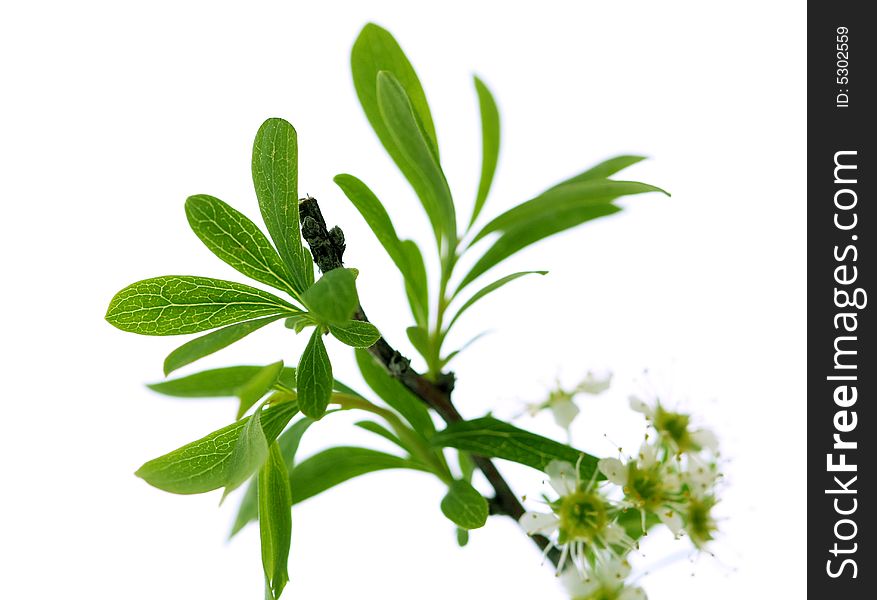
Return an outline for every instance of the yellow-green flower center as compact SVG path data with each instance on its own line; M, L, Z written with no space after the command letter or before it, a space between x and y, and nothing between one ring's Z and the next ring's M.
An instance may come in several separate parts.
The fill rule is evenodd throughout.
M702 546L713 539L713 533L717 530L717 526L711 512L716 502L714 498L710 497L701 498L691 497L687 509L687 530L692 541L698 547Z
M682 452L692 449L697 449L693 441L690 436L689 429L690 416L685 414L668 411L659 405L655 409L654 422L655 429L661 434L673 442L678 450Z
M629 465L628 478L628 483L625 487L624 490L628 497L637 507L642 508L652 509L662 503L664 499L664 491L662 483L661 473L656 468L645 469L641 469L632 463Z
M561 498L559 508L557 512L559 519L559 542L564 543L571 540L593 541L598 539L605 530L610 521L609 508L605 499L597 493L592 491L578 491Z

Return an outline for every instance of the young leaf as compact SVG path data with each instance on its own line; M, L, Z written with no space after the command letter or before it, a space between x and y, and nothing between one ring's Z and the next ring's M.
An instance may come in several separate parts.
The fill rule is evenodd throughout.
M411 101L413 109L438 156L438 147L435 130L425 95L419 80L412 66L396 41L388 31L370 22L362 30L353 47L351 55L351 65L355 89L367 118L390 156L398 162L398 151L394 141L385 127L378 105L376 86L377 75L381 71L391 72L398 79Z
M461 473L461 478L466 481L471 483L472 477L474 473L476 466L472 458L470 453L462 451L458 451L458 461Z
M448 324L445 333L450 330L452 326L457 320L466 310L480 299L510 282L520 277L530 274L546 275L548 271L525 271L508 275L486 286L477 292L468 300L461 307Z
M411 240L402 240L401 246L410 268L410 273L413 283L406 285L406 293L416 324L427 328L429 319L429 310L427 280L427 275L422 254L417 244Z
M166 357L163 367L165 375L222 349L228 346L255 331L283 317L282 314L243 322L227 326L189 341L174 350Z
M283 369L283 360L278 362L268 365L260 369L245 383L239 387L236 394L240 401L238 412L236 418L239 419L257 402L274 387Z
M461 528L468 530L480 528L485 525L489 512L488 504L485 498L469 483L463 480L456 480L451 483L448 492L441 501L441 510L446 517Z
M578 182L552 188L544 193L509 210L489 222L473 239L472 244L493 232L510 230L529 223L538 218L550 213L577 208L586 208L611 202L623 196L652 192L667 193L660 188L639 182L599 179Z
M343 343L356 348L367 348L373 345L380 337L380 333L376 327L370 323L356 320L351 320L344 323L329 324L329 329L332 335L337 339Z
M476 76L474 82L479 102L482 130L482 162L479 186L469 227L475 222L481 211L487 198L497 166L500 143L500 122L498 110L493 96L485 84Z
M168 396L186 398L214 398L239 396L241 388L253 379L264 367L247 365L227 367L206 370L175 379L146 385L152 390ZM283 367L277 382L290 391L295 389L295 369L290 367Z
M605 179L610 177L616 173L645 159L643 156L621 155L607 160L600 163L575 176L561 182L549 189L552 189L573 183L595 179Z
M342 174L335 177L334 180L362 216L403 276L412 312L418 324L425 325L428 320L428 293L425 267L418 246L409 240L401 241L398 237L396 231L384 207L376 196L362 181L351 175Z
M241 273L255 280L296 296L293 278L288 268L259 228L244 215L217 198L207 195L196 195L188 198L185 205L187 218L193 231L214 254Z
M382 425L373 421L364 420L354 423L354 425L384 438L403 449L410 452L409 448L392 432Z
M575 464L581 459L580 469L583 479L587 480L593 475L597 464L596 458L573 448L550 439L521 429L492 417L485 417L477 419L450 424L446 429L435 434L430 440L431 444L438 447L451 447L482 456L508 460L529 466L543 471L552 460L560 460Z
M491 332L489 329L480 333L475 336L462 345L459 349L455 350L450 353L440 361L440 367L443 368L457 356L477 341Z
M180 494L192 494L208 492L225 486L230 472L230 458L241 432L252 417L247 417L198 440L144 464L135 474L153 486L168 492ZM260 413L260 421L266 440L271 441L275 439L298 410L296 402L283 402L271 406Z
M225 480L225 488L222 496L222 500L232 491L238 487L260 469L268 454L269 444L261 424L261 408L256 410L240 431L239 435L229 459Z
M279 598L289 578L287 568L291 539L291 509L292 504L288 470L278 444L275 442L271 447L267 460L258 474L258 512L262 561L268 588L274 599Z
M609 203L592 206L575 207L548 213L504 232L476 263L460 283L455 293L457 293L481 275L510 256L531 244L557 233L591 220L619 212L621 208Z
M377 95L380 112L387 130L399 149L400 157L406 167L401 169L416 192L432 224L437 240L446 239L450 246L456 245L456 219L454 205L448 185L439 163L438 158L417 117L403 87L392 73L382 70L377 76Z
M107 321L121 330L146 335L176 335L196 333L260 317L272 315L286 315L301 311L297 307L269 293L246 285L228 281L194 276L164 276L139 281L123 289L111 300L106 316Z
M280 435L277 440L286 468L287 472L291 471L295 462L295 456L302 437L306 431L315 421L309 418L305 417L298 421ZM256 520L258 516L258 486L256 480L252 478L241 501L229 538L232 537L250 522Z
M254 144L252 158L252 175L261 213L279 254L291 271L295 290L301 293L314 282L313 262L309 253L303 246L300 231L297 183L297 134L292 125L282 119L273 118L265 121L258 131Z
M299 405L303 414L314 419L318 419L323 416L328 405L333 385L332 367L322 339L322 333L318 327L313 333L300 359L296 374Z
M406 329L406 333L412 345L421 355L425 357L428 355L429 345L429 334L425 328L417 326L413 326Z
M363 378L369 387L385 402L397 412L402 415L421 436L428 438L435 432L435 426L424 403L416 397L399 382L391 377L365 350L356 349L356 360Z
M355 284L355 276L351 269L340 268L326 272L320 279L304 292L302 297L309 310L319 319L327 323L343 323L349 321L359 305L359 301Z
M293 469L290 475L293 504L301 502L337 485L360 475L376 471L395 468L403 468L419 470L426 470L420 464L410 460L378 451L359 447L334 447L318 453L304 460Z
M469 534L468 530L458 527L456 529L456 536L457 542L460 547L464 547L468 544L469 538Z

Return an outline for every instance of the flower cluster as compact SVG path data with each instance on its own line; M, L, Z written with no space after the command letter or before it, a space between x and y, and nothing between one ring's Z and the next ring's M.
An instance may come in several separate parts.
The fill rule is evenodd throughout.
M555 499L546 498L547 512L526 512L519 521L528 533L546 535L554 545L562 550L557 572L563 576L573 600L645 600L645 591L627 581L631 569L626 559L629 553L638 548L638 540L653 526L663 524L678 538L686 535L699 551L712 540L717 528L713 510L717 502L716 489L719 480L717 442L710 430L693 427L690 415L668 410L657 399L651 404L632 397L631 408L646 415L651 429L635 457L601 459L590 477L583 477L581 461L574 466L566 462L552 461L546 469L550 485L559 497Z

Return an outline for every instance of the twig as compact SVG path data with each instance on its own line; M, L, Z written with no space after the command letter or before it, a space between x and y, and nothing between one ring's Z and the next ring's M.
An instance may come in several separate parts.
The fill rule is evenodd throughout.
M431 381L410 367L410 360L392 347L382 336L368 351L395 378L437 413L448 424L463 421L462 417L450 399L455 379L452 373L442 373L437 381ZM316 199L308 196L300 201L299 206L302 236L309 245L314 261L322 273L342 267L343 254L346 248L343 232L337 226L329 230ZM525 511L524 507L490 458L473 455L473 461L494 489L495 497L489 500L491 513L506 515L518 521ZM534 534L531 538L543 552L551 543L546 537ZM555 566L559 565L560 554L557 548L552 548L546 555ZM367 322L368 318L360 305L353 319Z

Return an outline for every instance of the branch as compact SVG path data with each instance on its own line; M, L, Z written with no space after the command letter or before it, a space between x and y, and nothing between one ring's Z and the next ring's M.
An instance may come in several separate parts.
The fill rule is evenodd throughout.
M441 374L438 381L431 381L410 367L410 361L393 347L382 337L367 351L382 364L389 374L401 383L437 413L448 424L461 421L464 419L450 400L454 384L454 377L452 373ZM336 226L328 230L316 198L306 197L299 202L302 236L309 245L314 261L322 273L342 267L343 254L346 248L343 232ZM492 514L504 514L518 521L526 511L495 465L488 457L473 456L473 461L494 489L495 497L489 500ZM552 544L546 537L534 534L531 538L542 551ZM547 556L555 566L559 565L560 553L556 547L548 551ZM361 305L354 315L354 319L369 322Z

